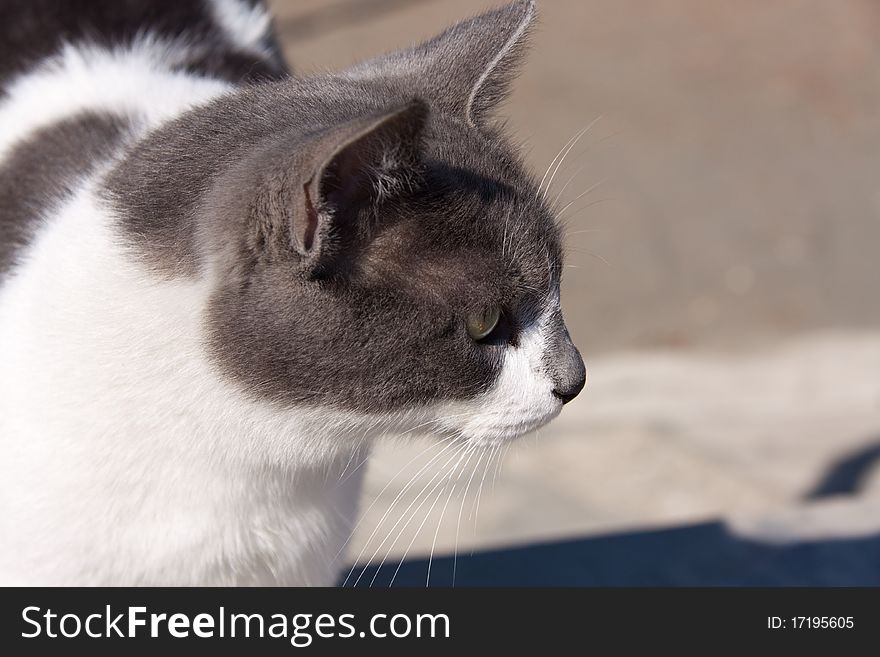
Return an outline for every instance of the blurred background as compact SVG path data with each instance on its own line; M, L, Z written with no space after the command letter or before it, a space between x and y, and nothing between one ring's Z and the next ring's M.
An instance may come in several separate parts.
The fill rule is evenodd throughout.
M457 478L446 478L454 465L429 440L390 442L378 450L368 467L363 517L350 549L355 566L348 584L479 584L880 584L880 58L880 4L872 0L667 0L543 0L530 56L502 114L528 149L527 162L539 178L571 137L590 126L555 174L550 197L560 194L570 232L562 308L588 367L589 385L554 423L502 453L458 463ZM273 0L276 27L291 65L299 72L341 68L376 54L423 40L461 18L499 4L491 0Z

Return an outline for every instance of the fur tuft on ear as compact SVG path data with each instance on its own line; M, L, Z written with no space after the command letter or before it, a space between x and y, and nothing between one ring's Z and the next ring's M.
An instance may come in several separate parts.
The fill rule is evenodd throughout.
M411 89L431 100L432 105L459 116L471 126L484 126L492 110L506 98L510 83L515 76L528 44L528 38L537 13L534 0L519 0L505 6L461 22L434 38L413 48L397 51L363 63L345 73L352 78L389 78L404 82Z

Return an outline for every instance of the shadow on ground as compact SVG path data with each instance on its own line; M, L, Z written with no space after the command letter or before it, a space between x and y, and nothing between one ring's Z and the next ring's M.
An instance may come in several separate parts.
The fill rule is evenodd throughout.
M862 487L874 468L880 463L880 441L862 449L849 454L834 463L819 483L807 494L806 499L811 500L858 492Z
M431 564L430 586L451 586L461 586L880 586L880 534L867 537L808 542L791 545L770 545L735 536L722 523L705 523L670 529L638 532L546 543L460 555L456 561L450 556L435 558ZM387 563L377 572L376 567L367 568L357 585L387 587L393 581L394 586L424 587L427 581L428 559L404 561L394 578L397 562ZM361 573L356 569L352 581Z

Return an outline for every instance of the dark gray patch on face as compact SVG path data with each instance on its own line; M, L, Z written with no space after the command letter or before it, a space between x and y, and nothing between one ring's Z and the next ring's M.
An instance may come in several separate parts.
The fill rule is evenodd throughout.
M504 351L541 312L555 283L560 252L554 219L536 197L535 186L502 143L454 120L433 116L425 126L421 164L408 185L381 202L378 208L365 208L335 224L334 261L317 275L303 272L303 258L292 245L289 227L295 215L265 216L266 196L278 194L274 172L291 170L275 149L237 173L219 176L210 210L220 226L210 240L217 245L212 251L224 272L210 307L211 348L218 366L255 395L285 404L319 404L361 411L389 411L442 400L468 399L486 390L497 379ZM477 343L466 334L464 319L469 312L500 305L507 325L500 340ZM296 212L293 192L279 205ZM302 180L289 181L294 192Z
M198 45L191 60L182 64L182 69L235 82L247 82L286 77L287 71L277 43L271 34L262 45L268 56L242 51L230 42L220 26L215 23L207 0L22 0L0 2L0 88L5 87L13 76L24 73L59 50L62 44L87 42L106 48L120 47L147 33L171 40L180 40ZM249 0L249 5L262 4L260 0Z
M74 193L79 182L93 172L99 163L112 155L126 135L128 127L126 120L104 114L89 113L79 115L35 132L15 147L0 163L0 276L4 275L14 266L17 257L30 243L45 213L51 208Z
M106 195L120 211L120 230L154 270L164 276L211 275L215 287L206 321L212 358L217 368L254 396L283 404L328 405L358 411L390 411L438 401L472 398L496 381L506 348L515 348L520 333L541 316L562 271L559 234L553 217L504 135L487 124L488 99L497 100L510 74L509 61L482 86L473 126L457 104L467 99L478 73L508 42L529 3L521 2L447 32L450 43L439 41L342 76L325 75L245 88L182 116L143 139L106 180ZM466 314L497 306L502 309L502 325L492 339L477 343L465 331ZM445 82L416 74L427 57L433 72L445 71ZM455 55L444 69L440 58Z

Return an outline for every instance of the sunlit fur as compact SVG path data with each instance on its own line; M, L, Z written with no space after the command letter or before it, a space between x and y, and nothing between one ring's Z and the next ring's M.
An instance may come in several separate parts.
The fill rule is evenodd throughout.
M0 584L332 584L337 579L355 520L363 468L354 467L381 436L433 433L450 448L444 474L551 420L563 406L555 390L582 386L583 368L559 314L559 241L548 208L490 120L489 109L501 98L535 9L522 1L471 21L423 46L376 59L339 75L258 83L233 78L251 56L271 72L275 50L262 8L242 0L214 0L199 19L215 26L209 51L192 38L151 33L147 27L117 45L60 39L51 53L7 82L0 103L0 180L16 181L7 164L46 143L46 129L107 124L108 151L61 181L47 181L44 197L1 229L15 237L0 250ZM500 294L509 306L510 338L481 345L469 340L460 315ZM318 221L314 248L294 244L303 216ZM359 175L366 184L366 205L348 207L349 182ZM202 59L227 47L228 70ZM314 176L320 176L308 200L301 195Z

